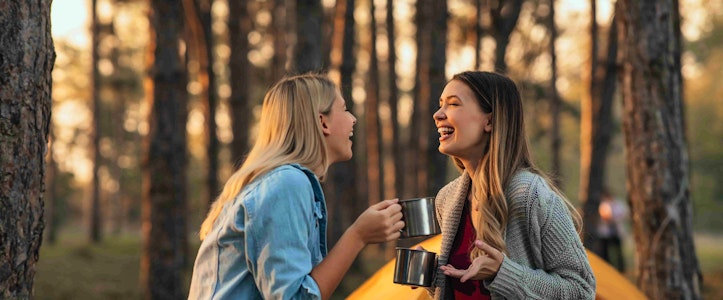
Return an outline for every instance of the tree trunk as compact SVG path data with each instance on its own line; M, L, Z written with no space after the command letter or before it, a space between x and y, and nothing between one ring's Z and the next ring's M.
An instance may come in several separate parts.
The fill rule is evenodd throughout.
M111 232L116 236L120 235L123 227L125 216L123 212L122 196L122 192L124 188L123 181L123 170L118 162L122 154L125 142L124 135L125 131L123 125L125 119L126 93L125 79L121 72L123 68L120 63L120 50L118 46L114 46L110 54L110 59L115 71L112 78L110 87L112 94L112 109L109 118L111 119L110 130L114 147L112 152L111 159L112 163L108 166L110 177L115 181L115 185L110 192L109 203L110 210L106 212L110 215L111 227ZM110 38L118 38L115 32L113 21L108 27L108 33Z
M398 119L398 105L399 89L397 83L397 77L396 64L397 60L396 56L395 33L395 25L393 13L394 9L393 0L387 0L387 9L386 22L388 39L387 40L389 52L388 60L389 70L388 78L389 92L390 121L392 125L392 155L394 163L394 195L397 196L401 195L404 188L404 175L403 163L404 159L403 145L401 137L399 120Z
M591 193L589 190L591 170L593 170L592 152L593 136L593 110L595 85L598 84L595 79L595 73L598 63L598 25L596 19L596 0L590 0L590 53L589 64L584 67L590 68L583 73L583 81L588 83L587 89L589 93L583 93L581 101L580 144L580 173L579 200L584 203L583 212L583 223L584 225L583 242L586 247L599 254L598 243L598 236L596 230L596 226L600 222L598 208L600 201L600 193Z
M228 18L229 25L230 46L231 50L229 59L230 67L230 73L231 96L229 100L229 104L231 112L233 139L231 146L232 159L235 165L240 165L249 149L249 134L251 121L253 117L251 113L252 108L249 104L250 90L250 85L249 76L251 65L248 59L249 46L247 37L252 28L252 22L248 10L247 1L229 1L229 10L230 16L235 16Z
M348 161L333 164L328 171L328 180L325 186L329 211L330 223L335 225L330 227L329 238L329 245L335 244L349 225L354 221L358 210L366 206L367 202L356 204L360 198L357 196L356 175L359 154L357 150L360 146L358 134L353 139L354 156ZM352 98L352 78L355 68L354 46L355 36L354 27L355 23L354 16L355 0L338 0L336 6L335 29L333 41L333 47L342 51L339 63L341 92L346 102L349 112L354 110ZM353 209L349 209L349 203L354 203Z
M216 81L216 77L214 69L215 59L214 53L215 41L212 25L213 20L211 12L211 8L213 5L214 0L193 0L193 4L192 13L187 13L187 20L192 21L194 29L192 28L194 41L188 41L190 50L191 44L198 49L196 58L199 63L199 74L198 78L203 90L201 98L203 106L206 124L206 133L207 145L206 150L208 167L206 179L206 185L207 197L209 206L215 199L219 192L218 169L219 171L218 157L220 145L219 140L217 136L216 111L218 99L218 91Z
M92 72L93 76L92 83L93 120L94 124L92 131L93 139L93 170L91 201L90 208L89 231L89 238L92 243L96 243L101 240L100 193L100 185L99 187L100 175L99 170L101 162L100 146L101 126L100 117L101 103L100 99L101 77L98 66L99 61L100 23L98 19L97 4L97 0L91 0L92 30Z
M548 23L548 30L550 34L549 49L551 60L551 73L549 89L550 106L552 122L551 135L552 169L552 173L554 174L555 182L560 187L562 182L561 177L561 162L560 151L562 140L560 132L560 101L556 85L557 77L557 60L555 44L557 37L557 30L555 22L555 0L549 0L550 7L549 14L547 21Z
M523 0L500 0L495 3L493 2L491 9L492 29L496 44L495 53L495 71L500 72L506 72L507 66L505 59L506 50L509 43L509 37L516 26L521 10Z
M623 97L623 126L625 137L628 197L632 206L632 216L636 247L638 286L650 299L701 299L702 278L693 241L692 222L692 206L689 187L689 166L685 127L681 69L681 45L679 5L677 1L660 2L653 0L638 1L620 0L616 3L620 40L622 70L619 78Z
M186 89L187 77L184 58L185 54L181 53L180 44L183 34L183 10L181 2L170 0L152 0L151 4L150 17L151 30L149 50L150 74L147 93L151 108L149 118L150 129L145 141L145 154L143 166L143 230L143 250L141 260L141 285L145 299L179 299L185 297L184 284L184 268L186 260L186 178L187 154L186 145L187 95Z
M324 17L321 2L320 0L296 0L296 44L294 47L293 58L292 62L294 66L295 73L303 73L320 70L323 62L322 55L322 25Z
M32 298L34 279L44 225L43 215L45 162L50 122L51 104L52 71L55 55L50 26L50 1L12 1L0 0L0 45L0 89L0 243L2 250L0 257L0 299L23 299Z
M381 134L379 114L379 75L378 60L376 48L377 45L376 40L377 38L376 21L374 17L375 7L373 1L369 1L369 10L371 39L369 45L370 61L368 73L368 78L366 86L367 93L365 101L365 122L366 146L368 194L368 204L372 205L378 202L383 198L382 159L382 151Z
M606 186L606 181L605 177L608 151L614 129L613 127L612 112L613 100L616 88L615 80L617 73L617 27L613 25L609 30L608 41L607 57L603 63L597 63L598 59L594 59L595 65L592 66L590 89L587 103L583 103L583 127L586 132L581 141L585 146L581 148L581 180L580 190L581 200L584 204L583 209L583 223L587 225L584 229L585 233L583 239L585 245L596 253L600 253L597 244L598 238L595 225L599 222L599 207L601 195Z
M446 63L447 31L447 22L448 16L447 5L447 1L434 1L432 16L429 21L429 27L431 30L431 51L429 75L429 80L428 84L430 93L425 101L428 108L425 114L421 115L421 133L426 133L427 139L427 156L429 162L427 166L429 179L424 183L420 183L420 191L425 191L424 185L426 185L426 194L417 196L434 196L446 183L446 169L448 158L438 151L439 140L439 134L436 132L433 120L432 115L438 108L438 100L446 83L445 69Z
M426 116L431 114L428 112L429 106L427 102L431 95L429 89L429 74L431 50L431 44L429 30L430 30L428 21L431 17L431 7L422 1L418 1L416 5L416 14L414 18L414 22L416 26L416 42L417 50L414 94L411 117L409 125L409 136L405 151L404 169L409 176L405 176L404 190L402 194L402 198L408 198L419 196L420 186L420 182L426 182L427 178L427 171L425 167L427 164L427 160L423 153L426 153L428 140L427 135L423 134L422 125ZM426 185L424 190L426 193Z

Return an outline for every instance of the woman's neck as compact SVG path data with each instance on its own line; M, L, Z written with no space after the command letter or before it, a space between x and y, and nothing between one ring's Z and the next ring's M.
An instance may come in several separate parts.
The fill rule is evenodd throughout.
M461 162L465 169L465 171L473 180L476 175L476 169L479 163L478 159L474 161L470 160L466 160L460 159Z

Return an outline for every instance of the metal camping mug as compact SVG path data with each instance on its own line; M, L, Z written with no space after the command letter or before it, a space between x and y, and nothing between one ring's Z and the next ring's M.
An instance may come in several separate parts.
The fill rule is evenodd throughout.
M437 257L436 253L423 250L419 250L406 248L397 247L396 250L396 260L394 272L394 283L399 284L426 287L431 287L437 267Z
M441 233L439 224L436 218L435 207L435 197L424 197L422 198L418 198L402 200L398 203L402 206L402 217L405 224L404 228L401 231L401 238L408 238L435 235Z

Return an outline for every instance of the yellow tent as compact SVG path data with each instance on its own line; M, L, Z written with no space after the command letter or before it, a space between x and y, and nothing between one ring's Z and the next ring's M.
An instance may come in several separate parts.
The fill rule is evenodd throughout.
M395 261L393 260L386 264L350 295L347 299L357 300L410 299L429 299L427 292L424 288L413 289L408 286L393 283L393 278ZM596 278L596 299L612 299L616 300L621 299L647 299L645 295L639 290L619 272L596 255L588 251L588 256L594 273ZM437 236L418 244L430 251L439 253L440 250L441 236Z

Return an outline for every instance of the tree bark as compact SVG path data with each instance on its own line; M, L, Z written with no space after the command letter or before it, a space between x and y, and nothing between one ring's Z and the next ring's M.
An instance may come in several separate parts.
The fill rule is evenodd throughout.
M621 0L616 3L620 40L622 68L619 78L623 99L623 126L625 137L628 197L631 203L633 224L636 246L637 284L650 299L700 299L702 279L693 241L692 222L692 206L689 187L689 164L685 128L681 70L681 45L679 5L677 1L663 1L647 0L641 1Z
M55 55L50 26L50 1L14 1L0 0L0 44L0 86L0 250L0 299L23 299L32 298L33 285L44 226L44 177L46 170L45 154L48 149L48 135L50 123L52 78L51 73L54 63Z
M249 149L249 134L251 121L253 117L251 113L251 106L249 105L250 89L250 82L249 77L251 65L248 59L249 45L247 37L252 28L252 23L248 8L246 1L229 1L229 8L230 16L228 19L231 52L229 60L230 66L230 73L231 96L229 100L229 104L231 112L233 139L231 145L232 160L236 166L240 165Z
M145 155L143 165L143 197L142 201L143 223L143 250L141 260L141 285L145 299L180 299L185 297L184 284L184 268L186 260L186 215L187 155L186 136L187 104L185 54L181 52L180 46L184 28L182 3L172 0L152 0L150 14L151 36L149 48L150 77L146 86L151 109L149 117L150 130L145 141Z
M320 0L296 0L296 43L293 54L293 64L295 73L303 73L320 70L323 64L322 51L322 25L324 17L321 2Z

